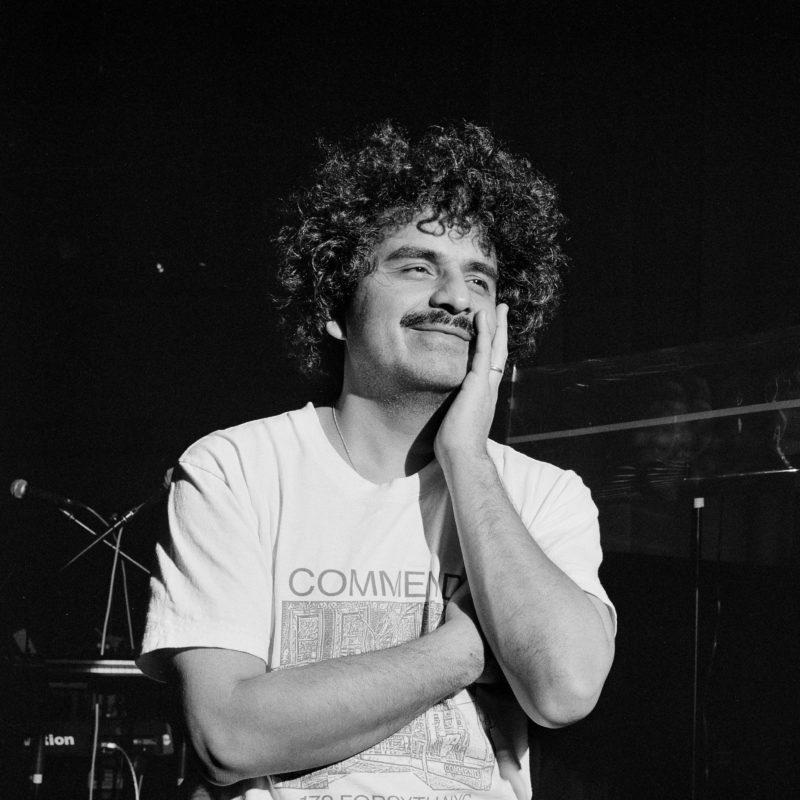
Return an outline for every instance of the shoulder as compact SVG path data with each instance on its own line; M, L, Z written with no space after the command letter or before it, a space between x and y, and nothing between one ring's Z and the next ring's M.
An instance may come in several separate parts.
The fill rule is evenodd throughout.
M574 471L563 469L553 464L535 459L509 446L489 440L488 451L503 481L512 484L524 481L529 487L532 483L541 490L546 490L556 485L569 485L585 488L582 480Z
M490 440L488 449L503 484L510 498L520 512L526 508L529 514L535 514L545 508L551 508L555 506L579 504L585 507L589 514L596 515L596 510L589 490L579 476L571 470L566 470L552 464L532 458L510 447Z
M234 471L245 471L252 467L263 468L279 453L291 451L292 446L303 439L317 414L310 403L302 408L273 416L250 421L207 434L188 447L178 460L180 466L202 470L223 479Z

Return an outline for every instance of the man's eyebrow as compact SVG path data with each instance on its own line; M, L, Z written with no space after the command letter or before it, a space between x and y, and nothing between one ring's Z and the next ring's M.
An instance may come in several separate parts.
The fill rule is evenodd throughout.
M474 271L483 274L496 282L498 281L499 276L497 268L492 263L481 261L472 261L468 266L468 271Z
M440 256L435 250L407 245L403 245L388 254L384 260L388 262L409 259L419 259L427 261L434 264L439 264L440 260ZM483 274L497 282L498 278L498 272L495 266L489 262L475 260L467 263L467 271L473 271Z
M432 263L439 263L439 254L434 250L407 245L404 245L391 252L385 257L385 261L392 261L410 259L419 259L428 261Z

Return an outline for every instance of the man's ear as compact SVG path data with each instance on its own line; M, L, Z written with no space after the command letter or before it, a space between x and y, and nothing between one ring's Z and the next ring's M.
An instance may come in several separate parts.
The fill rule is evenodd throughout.
M346 337L342 326L337 320L328 320L325 325L326 332L332 337L340 341L345 341Z

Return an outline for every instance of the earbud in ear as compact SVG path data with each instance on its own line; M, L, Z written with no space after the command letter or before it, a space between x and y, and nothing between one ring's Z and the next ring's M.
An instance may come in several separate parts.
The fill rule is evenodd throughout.
M328 320L325 325L326 332L333 338L344 342L346 339L342 326L336 320Z

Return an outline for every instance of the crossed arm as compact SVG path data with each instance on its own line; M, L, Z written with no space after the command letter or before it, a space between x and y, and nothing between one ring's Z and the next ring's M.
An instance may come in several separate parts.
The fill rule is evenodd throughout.
M501 377L489 367L505 361L505 309L500 306L496 331L490 332L483 311L477 317L478 338L471 369L439 429L434 447L449 486L472 599L462 594L448 604L444 624L430 634L397 647L268 673L262 660L245 653L219 649L188 649L173 656L192 742L211 780L224 785L245 778L309 769L346 758L381 741L439 701L478 680L485 667L484 636L523 710L538 723L556 728L581 718L593 708L613 659L613 635L608 609L598 600L586 594L546 557L530 536L510 503L485 447Z
M436 703L479 679L484 667L484 643L471 616L457 602L448 603L445 623L429 634L396 647L267 673L263 661L251 654L221 649L190 649L178 652L172 659L179 678L186 721L194 747L213 783L228 784L246 778L313 768L347 758L386 738Z

